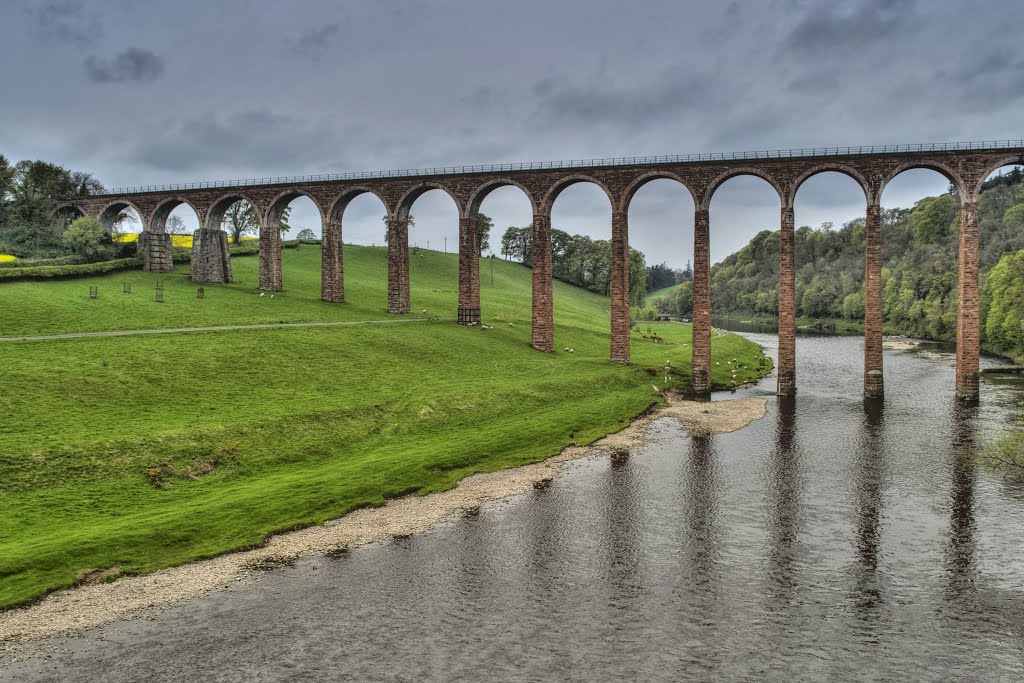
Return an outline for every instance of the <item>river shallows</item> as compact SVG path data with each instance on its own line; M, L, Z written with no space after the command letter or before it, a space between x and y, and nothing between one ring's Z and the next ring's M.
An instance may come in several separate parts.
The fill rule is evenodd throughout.
M155 615L99 628L80 637L49 640L28 649L50 654L0 667L2 680L472 680L936 679L1021 680L1024 669L1024 490L973 466L961 453L974 439L1006 424L1024 395L1019 378L984 378L981 407L963 409L953 398L953 358L941 347L886 352L887 397L883 407L860 400L861 342L856 338L799 338L799 396L788 403L771 397L772 378L748 393L769 398L766 417L735 433L691 438L671 419L655 421L649 442L624 459L590 458L570 464L547 488L483 507L477 516L449 521L428 533L269 571L255 583L235 586ZM747 335L770 347L773 336Z

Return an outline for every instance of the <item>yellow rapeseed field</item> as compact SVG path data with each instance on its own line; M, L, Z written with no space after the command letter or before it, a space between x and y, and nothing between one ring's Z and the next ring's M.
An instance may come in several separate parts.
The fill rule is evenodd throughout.
M193 245L193 237L190 235L172 235L172 246L180 248L191 248ZM134 233L118 234L117 241L125 243L134 243L138 241L139 235Z
M12 262L17 260L16 256L5 254L0 254L0 263Z

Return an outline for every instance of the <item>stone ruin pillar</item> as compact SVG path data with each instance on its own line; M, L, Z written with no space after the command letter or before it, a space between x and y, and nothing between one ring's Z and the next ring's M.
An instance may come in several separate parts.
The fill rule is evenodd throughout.
M138 250L144 261L143 271L162 273L169 272L173 269L172 246L172 236L164 232L143 231L139 236L138 243Z
M220 230L211 230L201 229L193 232L193 243L190 273L191 278L194 282L207 283L228 283L233 282L227 232Z
M410 309L410 291L409 268L408 239L408 219L393 219L388 222L388 313L408 313Z
M280 222L266 226L261 226L259 236L259 289L269 291L281 291L283 287L282 278L282 246Z
M323 225L322 236L322 268L321 299L326 302L344 303L345 299L344 290L344 270L342 228L341 222L325 221Z

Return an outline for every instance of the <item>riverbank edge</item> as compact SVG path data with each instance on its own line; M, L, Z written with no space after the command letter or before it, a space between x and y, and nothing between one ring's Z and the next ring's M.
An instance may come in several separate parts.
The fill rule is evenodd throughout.
M864 334L863 322L858 320L849 320L841 318L816 318L799 317L796 322L798 334L807 333L843 336L859 336ZM778 325L778 318L756 314L731 314L714 315L712 321L715 325L735 323L742 324ZM896 338L918 340L925 342L955 345L955 339L947 340L913 336L892 329L887 323L883 328L883 336ZM983 354L1008 360L1015 364L1024 366L1024 355L1018 356L992 348L990 345L983 343L981 347Z
M544 488L567 462L589 456L621 457L648 440L647 427L657 418L676 417L691 434L715 434L735 431L766 415L767 400L753 397L708 402L688 400L675 393L665 393L665 403L652 405L622 430L607 435L586 446L571 445L552 456L524 466L467 476L451 489L422 496L414 495L391 499L379 507L358 509L324 524L270 536L262 546L175 567L142 576L127 576L113 582L85 585L52 593L32 604L0 612L0 663L20 647L48 637L72 635L130 617L146 610L166 608L259 575L265 569L288 564L303 556L343 552L355 547L424 532L445 520L466 514L477 515L482 504L523 494L534 488Z

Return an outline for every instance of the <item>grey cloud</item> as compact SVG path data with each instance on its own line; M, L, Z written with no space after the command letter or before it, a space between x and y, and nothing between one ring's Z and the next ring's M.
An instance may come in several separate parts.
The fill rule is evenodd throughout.
M90 45L103 36L103 26L98 16L85 10L81 3L69 0L54 2L46 2L37 6L30 11L40 33L46 37L81 46Z
M814 5L796 24L783 45L783 49L823 56L860 48L895 37L912 27L916 16L915 3L911 0L866 0L868 1L837 3L827 2Z
M813 72L798 76L789 81L785 86L787 91L794 94L807 94L817 96L830 95L835 93L840 89L840 84L836 75L826 72Z
M950 106L955 110L963 112L985 111L992 107L1005 105L1020 99L1024 93L1024 59L1015 58L1009 50L1001 46L991 51L969 56L950 69L939 72L938 81L950 94Z
M331 23L307 31L294 41L295 50L305 56L314 59L319 59L329 48L332 40L340 33L340 25L336 23Z
M576 124L598 124L607 123L639 126L659 122L685 111L713 104L714 79L689 69L673 68L662 72L661 77L645 85L618 88L604 84L589 86L560 84L550 81L541 81L534 84L531 90L541 98L538 108L538 117L545 121L558 121Z
M274 175L305 172L323 162L328 150L338 148L330 132L309 127L299 120L264 109L255 109L225 116L210 114L177 122L161 122L141 138L140 144L126 153L131 161L175 172L200 172L213 168L235 167L242 169L275 169Z
M133 47L127 49L119 54L112 60L99 59L93 56L88 57L82 64L90 81L98 83L146 82L155 80L164 72L164 60L158 55L146 49Z

